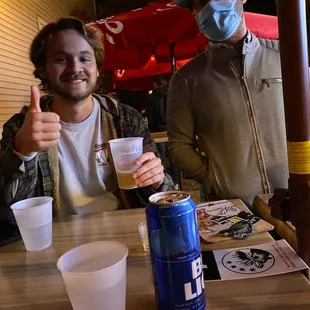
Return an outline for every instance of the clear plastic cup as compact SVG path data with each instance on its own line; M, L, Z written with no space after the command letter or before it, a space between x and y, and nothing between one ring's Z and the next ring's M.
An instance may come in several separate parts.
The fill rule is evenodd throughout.
M70 300L74 310L125 310L126 296L126 266L128 251L127 247L122 243L111 241L99 241L80 246L69 251L60 257L57 263L57 268L61 271Z
M48 247L52 244L52 204L53 198L49 197L36 197L17 202L11 206L22 237L24 243L27 251L38 251L44 249Z
M150 250L149 248L148 231L147 226L145 222L143 222L138 225L138 229L140 234L140 236L144 250L147 252L151 251Z
M143 151L143 137L134 137L132 138L126 138L110 140L109 142L112 155L117 175L118 180L119 188L127 190L137 188L132 174L138 167L135 163L136 159L142 155Z

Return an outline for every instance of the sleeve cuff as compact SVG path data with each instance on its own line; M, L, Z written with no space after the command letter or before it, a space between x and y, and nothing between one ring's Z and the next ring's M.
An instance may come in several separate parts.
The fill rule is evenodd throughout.
M35 158L37 155L37 153L36 153L31 156L25 156L22 154L18 152L13 149L12 149L15 155L24 162L28 162Z

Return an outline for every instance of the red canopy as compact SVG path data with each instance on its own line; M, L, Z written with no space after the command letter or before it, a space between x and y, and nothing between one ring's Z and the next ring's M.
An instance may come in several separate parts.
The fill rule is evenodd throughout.
M169 48L169 44L176 43L175 48L175 56L177 60L185 59L194 57L206 45L207 41L205 37L199 33L195 19L190 11L175 6L174 1L161 1L150 4L145 7L97 21L91 24L101 29L105 34L105 49L106 51L104 68L110 70L119 68L128 69L136 69L146 64L155 51L155 57L158 62L168 62L170 59ZM278 38L278 29L276 17L250 13L245 13L246 21L249 29L259 37L274 39Z
M165 75L170 74L171 70L171 65L169 62L161 63L157 63L153 55L149 60L144 66L139 69L133 70L129 70L123 69L115 70L113 76L113 82L116 86L116 88L124 89L147 90L153 89L153 80L156 75L165 74ZM178 69L191 59L185 59L187 60L176 61L176 69Z
M121 69L117 70L114 71L114 75L116 79L120 81L125 80L150 76L154 76L171 72L171 64L167 62L165 63L157 63L154 56L152 56L148 62L142 67L140 69L132 70ZM191 59L187 59L185 60L177 61L176 65L178 70L181 67Z

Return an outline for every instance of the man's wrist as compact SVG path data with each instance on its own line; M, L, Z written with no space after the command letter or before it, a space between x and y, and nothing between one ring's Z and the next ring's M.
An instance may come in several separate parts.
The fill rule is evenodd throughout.
M15 155L19 158L24 162L28 162L32 160L32 159L36 157L37 153L33 153L33 154L29 156L25 156L25 155L21 153L16 151L17 150L12 149Z
M21 145L21 143L19 143L19 139L18 136L16 136L13 142L13 151L17 152L16 153L20 154L25 157L34 157L34 155L38 154L35 152L33 152L29 153L24 151Z
M151 186L154 191L156 191L160 188L164 181L163 179L161 182L157 182L157 183L151 185Z
M19 153L22 153L21 148L22 150L20 143L19 137L17 134L13 141L13 150Z

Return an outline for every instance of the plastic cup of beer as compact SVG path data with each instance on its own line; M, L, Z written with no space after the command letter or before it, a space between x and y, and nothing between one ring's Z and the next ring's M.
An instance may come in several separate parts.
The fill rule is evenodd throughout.
M111 151L117 175L118 183L120 189L130 190L131 189L137 188L132 173L139 168L135 163L136 159L137 159L142 155L143 151L143 137L131 137L133 138L128 138L114 139L109 141Z
M125 310L126 302L126 267L128 251L127 247L121 243L113 241L100 241L82 245L67 252L58 259L57 268L61 271L64 281L72 306L74 310Z
M138 225L138 229L140 234L140 236L144 250L144 251L148 252L150 251L149 247L148 232L147 226L145 222L143 222Z
M12 209L22 237L24 243L27 251L38 251L44 249L48 247L52 244L52 204L53 198L49 197L36 197L20 201L12 205L11 208Z

